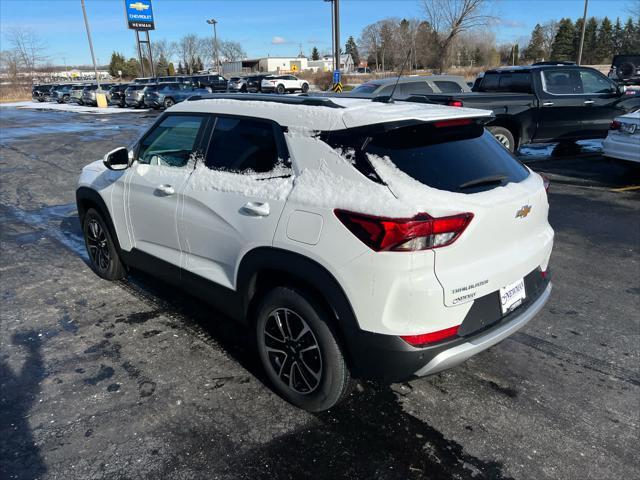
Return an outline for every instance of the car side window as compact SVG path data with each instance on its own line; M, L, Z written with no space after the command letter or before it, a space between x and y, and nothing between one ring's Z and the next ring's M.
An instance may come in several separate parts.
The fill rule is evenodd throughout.
M605 77L605 76L589 70L580 70L581 92L586 94L593 93L610 93L616 91L610 80Z
M580 93L578 87L577 83L575 80L575 75L572 74L573 70L563 69L559 69L557 70L546 70L542 72L545 83L545 90L549 93L558 95L565 94L573 94Z
M142 164L176 167L183 167L187 165L196 145L199 133L204 123L205 115L169 115L157 125L153 129L142 141L138 153L138 162Z
M227 117L217 117L206 156L205 165L211 169L228 171L240 173L249 171L258 173L272 171L279 162L277 143L273 124L265 121Z
M451 81L435 80L434 83L442 93L460 93L464 91L461 86L455 82Z

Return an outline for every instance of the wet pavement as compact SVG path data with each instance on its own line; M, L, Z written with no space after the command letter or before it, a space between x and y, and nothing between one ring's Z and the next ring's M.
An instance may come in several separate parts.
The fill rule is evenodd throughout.
M271 391L250 346L247 332L201 302L139 273L117 284L100 280L88 267L74 203L75 184L81 167L114 147L130 144L155 118L154 114L113 115L107 118L64 112L43 112L1 108L0 113L0 297L0 478L103 479L229 479L292 478L407 479L492 478L539 479L638 478L640 308L638 190L616 191L637 181L637 170L602 159L591 147L577 157L537 158L531 165L552 177L551 222L557 233L552 262L555 286L550 303L524 330L453 370L409 383L386 386L363 382L345 405L316 416L290 406Z

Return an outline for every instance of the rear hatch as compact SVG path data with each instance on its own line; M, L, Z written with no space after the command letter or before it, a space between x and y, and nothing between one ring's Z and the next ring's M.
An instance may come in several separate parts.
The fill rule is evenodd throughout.
M444 303L448 306L460 305L513 284L540 267L546 268L553 236L548 220L548 203L543 179L526 168L485 130L480 122L470 119L453 119L398 128L370 136L364 150L374 169L398 199L435 218L471 213L473 217L461 234L452 242L433 250L435 257L435 273L444 290Z

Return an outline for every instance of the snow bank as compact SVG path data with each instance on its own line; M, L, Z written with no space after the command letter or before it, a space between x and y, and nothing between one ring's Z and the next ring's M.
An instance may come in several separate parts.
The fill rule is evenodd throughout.
M19 109L53 110L58 111L65 111L79 113L104 114L132 113L133 112L146 112L150 110L146 109L137 109L113 107L102 108L87 106L82 106L75 104L61 104L49 102L35 102L16 102L16 105L11 105L3 104L3 106L14 106Z

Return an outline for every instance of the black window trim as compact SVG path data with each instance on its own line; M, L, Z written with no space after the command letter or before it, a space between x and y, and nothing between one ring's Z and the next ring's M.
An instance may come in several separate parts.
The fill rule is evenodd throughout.
M282 159L287 167L292 167L291 163L291 159L283 133L287 129L273 120L243 115L220 113L208 113L209 118L206 129L203 133L202 146L202 161L204 162L208 154L216 123L218 118L227 118L252 121L266 123L270 124L272 128L277 150L278 159ZM229 172L235 174L242 175L242 172ZM221 171L218 169L211 169L217 171Z
M540 78L542 86L544 93L548 95L557 97L582 96L605 95L610 95L615 93L615 91L608 92L604 93L583 93L585 92L577 93L563 94L553 93L548 91L545 77L544 73L548 71L560 71L565 70L561 67L552 68L540 70ZM608 80L612 86L616 85L608 77L597 70L594 69L581 67L582 68L576 68L566 69L566 71L571 72L575 72L575 74L579 79L580 75L580 71L583 70L594 72L600 75Z

